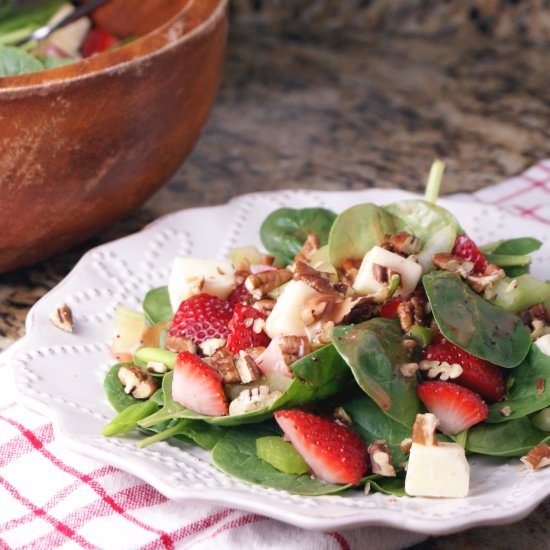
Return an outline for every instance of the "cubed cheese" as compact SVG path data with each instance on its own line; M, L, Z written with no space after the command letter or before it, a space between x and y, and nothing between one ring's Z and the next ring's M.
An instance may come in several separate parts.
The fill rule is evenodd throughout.
M283 335L302 336L306 336L305 322L302 319L302 313L305 309L306 300L319 293L302 281L293 281L288 283L277 301L275 306L266 321L265 331L270 338Z
M175 257L168 285L169 298L173 311L177 310L181 302L193 295L202 292L225 299L236 285L233 267L228 263L223 263L207 260L184 257Z
M394 274L399 274L401 280L395 295L407 295L414 291L419 282L422 272L422 267L413 260L406 258L375 245L363 258L359 271L353 284L354 291L364 294L368 294L376 292L383 288L387 283L378 281L375 275L375 264L388 269Z
M458 498L467 496L469 488L469 465L466 458L464 448L456 443L439 442L437 446L432 446L413 443L410 452L405 483L405 492L412 496L439 497L453 497Z
M535 345L538 347L541 352L549 356L550 356L550 334L547 334L540 337L535 341Z

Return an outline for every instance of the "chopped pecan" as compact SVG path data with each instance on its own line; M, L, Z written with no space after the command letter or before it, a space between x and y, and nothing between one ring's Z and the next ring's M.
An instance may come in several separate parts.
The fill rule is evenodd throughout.
M456 273L464 278L471 274L474 268L474 263L449 253L438 253L432 256L432 263L438 268L447 271Z
M361 260L346 259L342 263L339 271L341 275L341 278L351 284L354 282L359 270Z
M265 408L273 404L282 394L279 390L271 391L269 387L265 385L259 385L261 386L246 389L241 392L237 398L232 401L229 406L229 415L232 416L238 415Z
M288 281L292 278L292 273L286 269L278 269L276 270L270 270L248 275L245 281L245 287L256 300L259 300L272 290L280 286Z
M540 303L532 306L527 309L525 313L526 313L528 317L527 322L530 322L534 320L539 320L544 321L545 325L550 323L550 314L547 308L544 304Z
M133 397L137 399L148 399L157 390L157 385L154 379L149 375L143 371L138 366L132 365L124 365L119 368L118 373L118 379L124 387L124 392L127 394L132 394Z
M488 264L481 275L471 274L465 277L472 288L478 292L483 291L490 292L495 283L504 278L505 274L504 270L493 264Z
M289 366L297 360L311 352L311 346L307 337L301 336L281 336L279 339L279 345L284 359L287 366Z
M261 265L267 265L272 266L275 260L275 257L271 255L263 255L261 259Z
M421 370L427 373L428 378L435 378L439 377L440 380L449 380L457 378L463 373L463 369L461 365L457 363L451 364L445 361L429 360L422 360L419 365Z
M531 449L527 454L520 459L522 462L534 470L540 469L550 465L550 447L546 444L540 444Z
M66 332L72 333L74 326L72 312L68 305L63 304L50 314L50 319L53 325L62 330Z
M319 238L316 234L310 233L307 237L301 249L295 257L295 261L308 262L310 261L313 255L319 248L320 244Z
M343 407L338 407L333 410L333 415L337 422L338 422L345 426L351 426L352 424L352 419L347 413L344 409Z
M401 325L402 330L406 333L408 333L414 324L422 325L425 315L425 308L426 300L419 296L414 295L409 299L398 304L397 315Z
M400 372L404 377L409 378L415 376L417 371L418 371L419 367L418 363L410 362L412 363L404 363L400 365L399 366Z
M276 303L276 301L271 299L263 299L256 301L253 305L253 307L262 313L267 316L273 309Z
M202 342L199 347L204 356L210 356L214 354L217 350L225 346L226 342L225 338L211 338Z
M335 323L332 321L319 321L314 324L306 328L309 339L311 343L314 347L318 347L322 345L330 343L332 338L332 334L334 329Z
M351 300L342 297L334 293L317 293L306 300L301 317L307 327L320 320L327 321L332 321L339 324L348 312L351 306Z
M339 321L345 324L356 324L370 319L376 315L377 309L377 303L369 296L363 296L351 302L351 307L348 313Z
M403 454L409 454L412 444L413 441L412 438L404 438L400 443L400 449Z
M372 472L374 474L389 477L396 477L396 472L391 462L392 454L383 440L379 440L368 446L368 451Z
M184 337L168 334L165 341L165 346L168 351L177 352L188 351L192 353L196 353L197 347L195 343L190 339Z
M499 412L501 416L505 417L509 417L512 413L513 411L511 407L509 406L505 406L501 408Z
M422 244L420 240L407 232L402 231L392 236L385 235L384 241L382 247L402 255L406 256L418 254L422 248Z
M168 368L164 363L156 361L151 361L147 363L147 371L153 373L158 374L162 374L168 372Z
M210 366L216 370L220 375L224 383L232 384L242 382L234 360L233 356L228 349L224 347L215 352L208 360Z
M251 382L255 381L261 378L262 374L255 361L253 357L249 355L245 350L241 350L235 364L241 381L243 384L247 384Z
M336 281L334 276L329 273L319 271L305 263L300 261L295 262L294 279L297 280L302 281L315 290L323 294L339 294L333 285Z
M438 444L435 434L436 429L439 424L438 419L432 413L426 413L424 414L417 414L415 422L413 426L412 435L412 443L428 446L437 446Z

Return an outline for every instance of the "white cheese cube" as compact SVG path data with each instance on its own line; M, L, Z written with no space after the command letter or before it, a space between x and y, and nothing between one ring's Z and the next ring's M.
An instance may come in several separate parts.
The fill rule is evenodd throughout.
M223 263L207 260L184 257L175 257L168 285L168 291L171 305L174 312L178 309L181 302L191 296L202 292L225 299L236 285L233 267L228 263Z
M388 269L393 274L399 274L400 278L400 284L395 295L407 295L414 291L419 282L422 272L422 267L414 261L384 249L378 246L374 246L370 251L366 253L362 261L359 271L353 284L354 291L364 294L368 294L376 292L382 289L387 283L381 282L376 279L374 266L378 265Z
M295 281L293 280L288 283L279 297L272 311L266 320L265 331L270 338L283 335L302 336L306 336L306 330L304 321L302 319L302 313L305 309L306 300L319 293L311 287L302 281Z
M467 496L469 488L469 465L466 458L464 448L456 443L439 442L437 446L429 446L413 443L410 452L405 483L405 492L412 496L439 497L450 497L459 498Z
M535 341L535 345L539 348L540 351L546 355L550 356L550 334L547 334L540 337Z

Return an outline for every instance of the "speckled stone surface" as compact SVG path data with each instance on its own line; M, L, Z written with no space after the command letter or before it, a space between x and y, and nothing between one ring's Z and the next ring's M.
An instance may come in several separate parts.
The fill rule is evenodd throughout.
M235 2L238 17L231 32L225 80L217 105L195 152L170 182L139 210L93 241L34 267L0 276L0 350L22 335L24 319L29 307L72 268L82 253L91 246L132 232L160 215L183 208L221 203L236 195L252 191L307 187L334 190L384 186L420 191L431 160L437 155L448 161L444 192L471 191L503 180L550 154L550 57L544 44L549 27L547 2L534 2L539 8L537 25L529 2L447 2L440 26L435 15L426 18L407 10L398 17L385 2L364 3L383 11L378 20L357 2L343 2L338 16L331 11L335 3L319 1L316 13L297 0L292 3L298 16L293 18L275 1L269 10L259 2ZM526 520L511 526L474 529L465 533L430 540L418 547L434 549L467 548L550 548L550 503L546 502ZM356 19L343 9L357 4ZM482 16L491 21L491 29L476 22ZM450 21L448 13L452 6L461 13ZM497 3L497 11L488 17L485 10Z

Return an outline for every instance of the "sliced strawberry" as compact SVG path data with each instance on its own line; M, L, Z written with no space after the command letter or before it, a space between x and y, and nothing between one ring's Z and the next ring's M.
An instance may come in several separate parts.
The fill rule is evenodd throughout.
M266 316L264 314L252 307L244 304L236 304L233 315L229 323L229 333L227 337L227 348L231 353L236 354L242 350L254 347L264 347L268 345L270 341L269 337L265 333L262 326L254 322L257 320L265 320Z
M174 367L172 387L172 397L175 401L192 410L207 416L223 416L228 414L228 405L226 396L224 392L220 375L212 368L195 354L188 352L180 352L177 357Z
M427 409L439 419L441 430L447 434L456 434L486 419L488 415L488 407L478 394L464 387L450 382L436 381L427 381L417 385L417 394Z
M253 301L253 298L249 291L245 287L244 283L241 283L232 290L227 299L227 300L233 309L237 304L242 304L251 305Z
M357 434L338 423L315 415L298 410L283 410L275 413L275 418L284 433L318 478L331 483L358 484L367 470L367 447L365 443Z
M485 257L474 242L466 234L461 234L456 237L455 243L452 252L454 255L474 263L474 271L477 273L483 273L487 267L488 263Z
M173 319L169 334L173 336L178 336L190 339L197 344L199 344L211 338L225 338L229 332L228 324L232 316L232 308L228 302L212 295L202 293L190 297L181 303Z
M424 358L428 360L433 360L441 362L446 362L450 364L458 364L463 368L463 373L457 378L452 381L464 386L478 393L483 397L494 401L498 401L504 398L505 392L505 385L504 376L501 368L485 360L476 357L468 353L450 342L443 339L438 343L429 345L424 352Z
M93 55L110 49L115 46L118 42L117 38L105 30L98 28L93 29L87 34L81 47L81 52L83 57L88 57Z
M381 317L388 318L397 318L397 311L400 304L402 303L403 299L398 297L396 297L388 300L383 304L381 308L379 313Z

